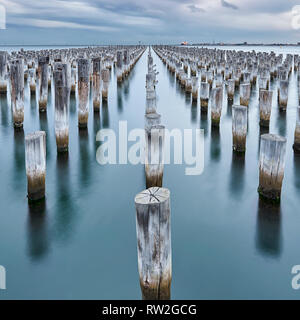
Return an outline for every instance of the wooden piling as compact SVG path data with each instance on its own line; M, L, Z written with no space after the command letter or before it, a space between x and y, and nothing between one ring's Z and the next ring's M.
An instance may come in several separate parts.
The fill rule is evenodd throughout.
M158 187L162 187L163 176L164 162L164 143L165 127L161 125L155 125L149 128L151 129L145 130L145 138L146 142L145 151L145 165L146 183L146 187L148 188L156 186Z
M222 87L212 88L212 94L211 99L212 97L211 108L211 125L214 126L219 126L221 115L223 100L223 89Z
M286 139L278 135L272 134L264 134L261 136L260 149L259 172L259 184L258 191L261 197L272 202L276 203L280 202L282 183L284 176L285 159L286 145Z
M45 188L46 166L46 133L43 131L38 131L26 135L25 140L25 151L26 165L27 185L27 189L28 197L29 201L35 201L43 199L45 196Z
M170 196L170 191L165 188L154 187L143 191L136 195L135 199L136 217L137 246L138 258L138 267L142 296L144 300L166 300L170 299L172 274L171 227Z
M87 128L89 109L89 82L90 84L89 77L89 63L88 59L87 59L82 58L78 59L78 100L79 98L78 107L78 122L79 128Z
M269 127L269 125L271 114L272 104L273 92L268 90L260 90L259 95L259 100L260 120L260 126L265 127Z
M233 105L232 123L233 145L233 150L236 152L240 153L244 153L246 150L246 145L247 123L247 107L245 106L235 105L234 107Z

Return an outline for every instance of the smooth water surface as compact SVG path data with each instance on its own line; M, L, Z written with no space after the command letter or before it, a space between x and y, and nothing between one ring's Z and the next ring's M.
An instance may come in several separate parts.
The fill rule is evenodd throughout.
M145 97L145 77L147 69L147 50L133 69L128 80L118 86L113 70L109 93L109 100L98 115L93 113L91 103L88 132L78 130L75 96L71 97L70 116L70 149L68 158L57 156L54 128L53 88L47 114L39 114L35 98L30 96L27 83L24 131L18 132L13 129L10 105L5 96L0 98L0 206L0 265L5 266L7 273L7 290L0 290L0 299L141 299L137 263L134 196L145 188L144 166L140 165L114 165L100 166L96 160L96 152L100 144L96 140L96 133L103 128L111 128L118 132L119 120L128 120L128 130L144 127ZM286 167L280 207L269 207L259 201L257 192L258 178L259 134L258 89L252 91L249 109L249 123L246 155L244 159L232 154L231 108L224 99L220 130L210 130L210 114L206 117L200 114L199 103L195 105L181 89L172 76L153 51L154 61L159 72L157 89L158 101L158 111L162 116L162 123L169 129L201 128L205 130L205 166L203 174L198 176L185 176L185 165L165 165L164 184L171 192L172 240L173 270L172 299L231 299L300 298L300 292L291 288L291 267L300 263L300 158L295 158L292 149L296 110L298 103L296 73L291 74L288 108L286 114L278 112L276 81L271 86L274 91L270 131L287 137ZM24 136L34 130L45 130L47 134L47 159L46 202L38 206L29 206L27 202L24 145ZM298 53L299 49L289 47L285 52ZM239 101L238 93L234 99Z

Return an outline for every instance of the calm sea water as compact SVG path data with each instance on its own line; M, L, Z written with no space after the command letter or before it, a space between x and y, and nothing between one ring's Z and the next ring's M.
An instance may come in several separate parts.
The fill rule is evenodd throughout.
M14 132L10 105L4 97L0 97L0 205L0 264L7 269L7 290L0 290L0 299L141 299L137 266L134 196L145 188L144 166L118 165L100 166L96 160L96 152L99 144L94 137L100 128L111 128L118 131L118 121L128 120L128 129L143 127L145 106L145 78L148 54L144 53L129 77L121 86L117 86L115 75L112 71L108 105L102 108L100 115L93 115L91 103L88 132L84 133L78 131L75 98L71 98L70 119L70 150L68 159L57 157L54 130L53 92L49 99L48 114L39 114L35 98L30 97L28 85L26 91L24 132ZM185 176L185 165L166 165L164 175L164 186L171 190L173 275L172 299L233 299L300 298L300 292L291 288L291 267L300 263L300 197L300 159L294 157L292 148L297 104L296 74L292 74L290 79L289 100L286 114L278 113L276 83L272 83L271 88L275 90L270 131L287 137L286 167L280 207L269 207L259 201L257 191L258 182L259 130L258 91L253 89L249 111L249 126L247 138L247 152L244 160L237 158L232 154L231 109L225 100L219 133L210 130L210 115L201 117L199 105L194 105L181 89L157 56L153 53L159 74L157 87L158 101L158 111L162 116L162 122L168 128L201 128L205 130L205 169L201 176ZM46 200L45 205L29 207L26 196L26 182L24 148L24 135L35 130L45 130L47 134L47 159ZM287 53L300 53L300 48L253 48L255 49Z

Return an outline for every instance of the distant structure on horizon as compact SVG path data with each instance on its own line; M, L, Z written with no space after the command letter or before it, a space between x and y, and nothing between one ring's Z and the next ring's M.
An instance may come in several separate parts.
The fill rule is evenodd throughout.
M182 43L181 41L181 45L188 45L188 42L187 41L183 41Z

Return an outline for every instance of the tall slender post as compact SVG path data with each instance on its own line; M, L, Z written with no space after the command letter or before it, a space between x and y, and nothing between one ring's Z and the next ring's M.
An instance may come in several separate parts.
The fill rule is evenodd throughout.
M148 89L150 90L146 90L146 114L155 113L156 111L157 106L156 105L156 94L154 89Z
M200 104L201 112L207 113L208 109L209 97L210 84L207 82L201 82L200 87Z
M171 230L170 192L167 188L154 187L143 191L136 195L135 199L136 217L137 246L138 256L138 268L143 300L165 300L170 299L171 290L172 270Z
M95 112L99 112L100 109L101 93L100 89L101 85L101 73L100 75L101 69L101 58L94 58L93 61L93 75L92 79L93 87L93 107Z
M108 95L109 79L109 70L107 69L102 69L101 71L102 85L103 83L102 90L102 99L106 101L108 100Z
M197 101L198 97L198 90L199 86L198 81L198 77L194 76L192 78L192 100Z
M260 126L265 127L269 127L270 118L271 114L272 104L273 92L271 91L261 89L259 93L259 100L260 120Z
M154 186L161 187L163 179L164 159L164 143L165 127L161 125L155 125L150 128L150 130L145 130L145 138L146 142L145 153L145 162L146 184L147 188L154 187Z
M89 77L89 63L88 59L83 58L79 58L81 59L78 59L78 97L79 101L78 106L78 124L80 128L87 128L89 109L89 82L90 84Z
M49 74L48 76L49 57L47 56L40 56L38 60L38 64L39 84L39 111L44 113L47 109L48 93L48 80Z
M54 73L55 97L55 130L57 149L58 152L67 152L69 143L69 105L70 93L66 77L66 73L62 70L55 70Z
M46 166L46 133L43 131L38 131L33 133L27 134L25 138L25 153L26 165L27 185L28 199L31 201L35 201L43 199L45 196L45 188Z
M116 66L117 78L117 82L122 82L123 78L123 66L122 51L117 51L117 61Z
M245 106L235 105L234 107L233 105L232 123L233 145L233 150L240 153L244 153L246 150L246 145L247 123L247 107Z
M23 59L17 59L13 60L10 66L10 70L11 92L11 103L13 115L13 122L15 128L19 128L23 127L24 115L24 63Z
M6 93L7 91L7 61L8 55L6 51L0 51L0 94L2 93Z
M250 83L244 83L240 84L240 105L247 106L249 105L250 97L251 87Z
M221 116L223 99L223 91L222 87L217 87L219 88L213 88L212 91L211 113L211 122L212 126L219 126Z
M28 71L28 80L31 94L33 94L33 96L36 92L36 75L35 68L30 68Z
M285 158L286 146L286 139L278 135L272 134L264 134L261 136L260 149L259 172L259 184L258 191L261 197L274 202L279 202L280 200L283 177L284 177Z

